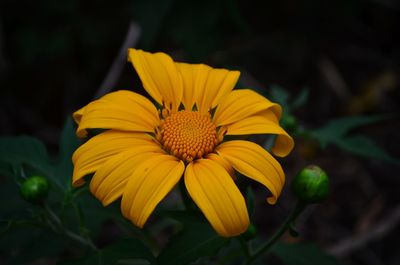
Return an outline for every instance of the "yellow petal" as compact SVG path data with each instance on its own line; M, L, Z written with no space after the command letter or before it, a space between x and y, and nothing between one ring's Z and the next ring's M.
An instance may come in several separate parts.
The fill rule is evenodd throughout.
M275 143L272 149L273 153L278 156L283 157L290 153L294 146L294 142L292 137L286 133L286 131L282 128L281 128L275 115L271 110L266 110L254 115L235 122L226 126L227 130L226 135L239 135L262 134L276 134L277 136Z
M146 160L164 153L160 148L157 148L153 145L144 145L142 146L136 146L107 160L96 172L90 183L90 189L93 195L102 202L104 206L108 205L120 197L125 189L129 178L137 167Z
M277 104L270 101L264 97L257 93L252 90L246 89L239 89L233 91L223 100L220 103L216 109L214 116L214 121L217 126L227 125L253 115L259 112L264 110L271 109L279 119L281 114L281 107Z
M164 104L170 110L177 111L181 102L183 90L182 83L182 78L173 61L166 53L151 53L140 50L133 49L129 49L128 54L128 60L131 61L139 76L146 91L160 104Z
M76 123L77 124L79 125L83 114L84 112L84 107L78 110L73 113L73 118Z
M73 186L79 186L84 183L83 179L84 176L94 172L103 164L113 156L127 150L134 148L138 148L141 146L151 146L156 150L162 150L159 146L150 136L145 133L141 133L123 132L110 130L95 136L79 147L74 153L72 159L74 164L73 179Z
M200 159L193 162L188 165L185 174L185 185L191 197L204 214L210 223L219 235L226 237L236 236L246 231L249 224L249 219L245 201L242 195L232 179L223 167L211 160L207 159Z
M196 64L176 63L177 67L181 73L183 80L184 87L183 96L183 103L186 109L191 110L194 104L196 103L197 107L200 112L205 113L215 106L225 97L229 94L236 84L240 75L240 71L231 71L224 69L215 69L209 66L202 64Z
M212 69L211 67L207 74L203 73L197 79L207 79L204 85L201 89L199 93L199 99L197 100L199 111L204 113L208 111L218 105L222 99L226 97L232 90L235 86L238 80L240 75L240 71L229 71L225 69Z
M139 227L143 227L148 218L158 204L170 191L176 184L182 176L185 167L183 162L170 155L157 155L143 162L136 169L130 177L122 197L121 208L123 215Z
M284 185L285 179L284 173L279 163L264 149L260 146L252 142L246 141L236 140L234 141L230 141L223 143L216 148L217 153L232 164L235 170L248 177L264 185L271 191L272 196L266 199L271 204L275 204L279 196Z
M215 162L219 164L224 167L224 168L228 173L234 180L236 179L235 176L235 172L233 168L229 162L225 160L220 156L214 153L209 153L206 157L206 158Z
M183 93L182 102L186 110L191 110L195 104L199 96L199 93L203 88L207 79L202 76L202 74L207 73L211 69L208 66L201 64L176 63L176 68L180 71L183 81Z
M85 137L87 133L85 129L112 129L126 131L153 132L159 121L158 112L152 103L144 97L136 93L128 91L116 91L108 94L99 99L92 102L84 107L83 111L79 110L74 115L75 120L80 120L77 135L80 137Z

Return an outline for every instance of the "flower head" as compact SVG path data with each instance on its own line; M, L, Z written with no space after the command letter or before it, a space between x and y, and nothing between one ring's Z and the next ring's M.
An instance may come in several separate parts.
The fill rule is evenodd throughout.
M85 175L94 173L90 183L90 190L105 206L122 197L121 208L123 215L139 227L143 227L150 215L158 204L183 177L188 193L220 236L234 236L245 232L249 224L249 219L245 201L232 177L236 171L264 185L272 194L266 200L273 205L279 196L285 181L284 173L279 163L264 148L250 141L238 140L226 140L226 135L272 134L277 135L275 144L271 151L278 156L286 156L294 146L292 138L279 126L281 107L249 89L233 89L239 77L240 72L223 69L215 69L203 64L190 64L174 62L169 56L163 53L150 53L130 48L128 56L139 76L145 89L155 101L158 107L145 97L130 91L118 91L110 93L90 103L74 113L74 118L78 125L77 132L78 137L86 137L88 129L107 129L93 137L75 151L73 157L74 169L72 182L75 187L83 184Z

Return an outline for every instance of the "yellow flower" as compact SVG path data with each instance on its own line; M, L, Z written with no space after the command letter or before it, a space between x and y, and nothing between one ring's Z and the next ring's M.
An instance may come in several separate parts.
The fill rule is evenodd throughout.
M88 129L102 128L107 130L93 137L75 151L73 158L74 168L72 186L78 186L84 183L83 176L94 173L90 183L90 190L105 207L122 196L121 207L122 214L139 227L143 227L150 215L158 204L184 176L184 182L189 194L219 235L227 237L239 235L245 231L250 223L244 198L234 182L234 170L264 185L272 194L266 200L273 205L279 196L285 181L284 173L280 165L264 148L250 141L225 139L227 135L277 134L275 145L271 151L278 156L286 156L292 149L294 144L292 139L279 125L281 107L249 89L233 89L240 75L239 71L229 71L225 69L215 69L203 64L190 64L174 62L169 56L163 53L149 53L141 50L129 49L129 58L137 72L145 89L156 102L158 108L146 98L136 93L128 91L119 91L110 93L92 102L73 114L78 125L77 132L78 137L85 137Z

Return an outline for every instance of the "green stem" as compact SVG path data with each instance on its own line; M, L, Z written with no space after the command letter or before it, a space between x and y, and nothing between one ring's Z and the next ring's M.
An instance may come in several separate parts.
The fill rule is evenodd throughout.
M248 258L245 262L244 265L249 265L253 263L259 256L267 252L276 242L290 227L291 225L302 211L304 210L305 206L305 204L298 202L295 207L290 214L286 219L284 222L271 238L263 245L260 247L253 253Z
M85 238L71 231L65 227L62 223L60 219L52 210L46 203L43 203L43 208L44 208L48 218L50 222L49 223L50 227L52 228L54 232L62 234L71 239L97 252L97 248L90 239L91 238Z

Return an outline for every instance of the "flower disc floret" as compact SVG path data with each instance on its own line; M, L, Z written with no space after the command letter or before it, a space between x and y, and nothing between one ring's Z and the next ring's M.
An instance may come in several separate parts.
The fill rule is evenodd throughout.
M184 161L189 162L195 159L200 158L213 151L217 143L216 125L211 120L209 115L204 115L194 111L188 111L184 110L172 114L164 119L161 125L159 136L158 136L163 147L167 152Z

